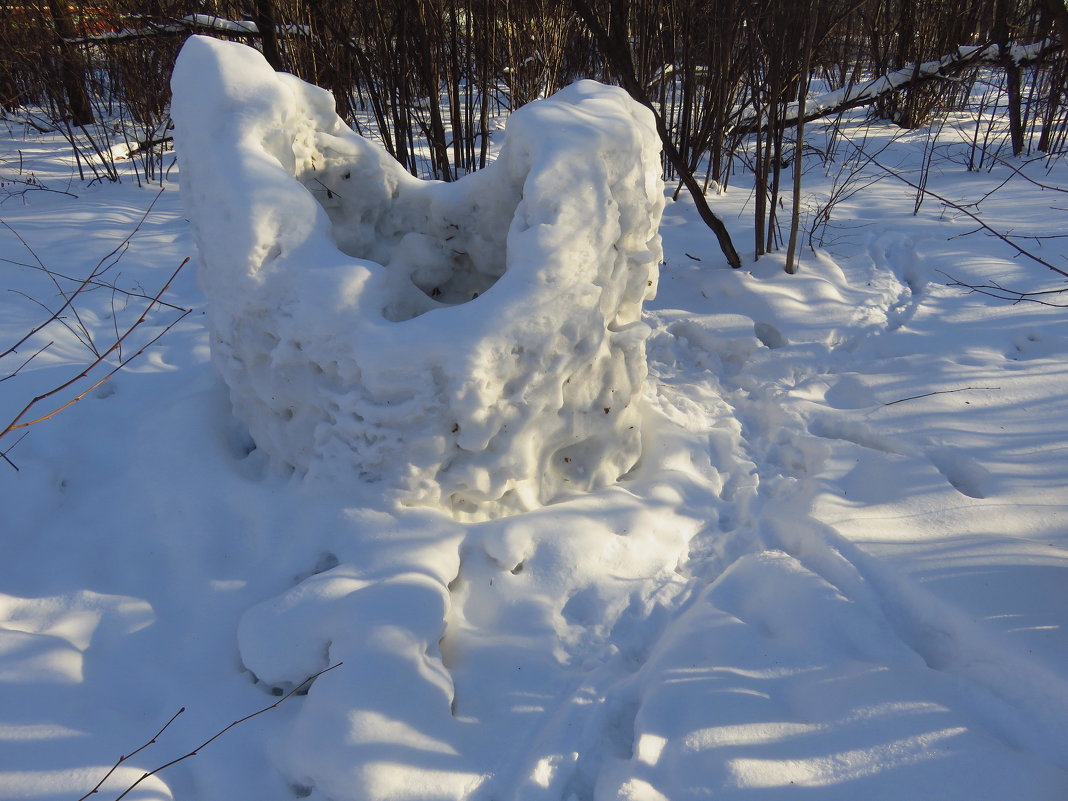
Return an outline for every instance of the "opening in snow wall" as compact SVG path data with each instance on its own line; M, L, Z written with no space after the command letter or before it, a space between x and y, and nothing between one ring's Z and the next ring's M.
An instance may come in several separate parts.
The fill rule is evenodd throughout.
M403 503L439 506L456 515L485 518L536 507L558 496L611 483L636 464L641 449L639 401L646 372L642 301L654 295L661 252L658 228L664 204L658 141L651 114L618 88L583 81L512 113L498 160L454 183L420 180L409 175L382 147L353 133L336 114L330 93L274 70L254 48L204 37L191 37L180 54L173 76L173 114L183 196L199 250L199 279L207 298L214 363L229 387L234 411L272 461L319 480L376 482L385 494Z

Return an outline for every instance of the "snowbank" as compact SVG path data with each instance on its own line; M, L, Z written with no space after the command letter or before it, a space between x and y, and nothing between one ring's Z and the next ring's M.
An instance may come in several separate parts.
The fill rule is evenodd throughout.
M356 135L335 114L332 96L289 75L275 73L255 50L237 44L193 36L178 58L173 80L176 145L182 165L182 190L200 254L200 277L209 305L214 362L230 388L235 412L273 461L316 479L372 482L403 503L440 506L455 514L487 517L536 507L561 494L609 484L636 464L640 451L638 400L646 373L641 303L654 294L661 247L658 227L664 203L653 119L621 90L585 80L512 115L501 157L487 169L451 184L421 181L408 175L381 147Z

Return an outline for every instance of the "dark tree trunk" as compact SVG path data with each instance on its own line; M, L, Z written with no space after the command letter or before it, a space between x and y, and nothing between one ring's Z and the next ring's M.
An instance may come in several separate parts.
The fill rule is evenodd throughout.
M999 49L999 54L1006 76L1007 109L1011 144L1014 156L1018 156L1022 153L1024 145L1024 136L1022 118L1022 110L1021 69L1011 55L1011 23L1010 16L1014 4L1009 0L997 0L995 8L994 37Z
M1068 7L1063 0L1039 0L1039 4L1050 17L1057 30L1062 46L1068 46Z
M0 56L0 107L7 111L15 111L19 106L19 92L8 65L3 56Z
M4 52L0 54L0 106L6 111L13 111L19 107L19 91L14 76L14 71L12 67L13 55L10 43L5 43ZM0 24L5 30L9 28L11 23L8 17L10 13L6 8L0 8Z
M60 0L48 0L47 7L51 15L56 37L56 43L59 59L60 78L64 88L69 113L74 124L80 126L91 124L95 120L85 83L84 68L74 46L64 40L77 38L69 6Z
M274 70L279 71L283 69L278 43L276 14L273 0L256 0L254 12L254 21L259 31L263 56Z
M649 108L653 115L663 148L676 172L686 186L702 219L715 234L723 253L732 268L741 268L741 259L735 248L724 223L709 207L701 187L673 142L660 113L656 110L636 76L627 43L623 4L618 0L612 2L611 36L594 13L587 0L571 0L573 8L591 31L615 72L619 75L624 87L636 101Z

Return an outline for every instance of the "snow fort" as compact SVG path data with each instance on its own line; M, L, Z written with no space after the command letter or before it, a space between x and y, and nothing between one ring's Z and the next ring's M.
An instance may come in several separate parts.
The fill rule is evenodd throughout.
M272 461L318 480L372 482L396 502L442 507L457 516L483 519L533 508L560 496L614 482L637 462L641 448L639 403L646 372L642 301L655 293L661 249L658 228L663 208L658 139L651 114L619 89L585 80L511 114L500 155L489 167L451 183L421 180L408 174L380 145L354 134L336 114L333 96L288 74L274 72L254 48L204 37L191 37L182 50L173 75L173 114L183 196L199 250L199 279L207 299L214 363L229 387L234 411Z

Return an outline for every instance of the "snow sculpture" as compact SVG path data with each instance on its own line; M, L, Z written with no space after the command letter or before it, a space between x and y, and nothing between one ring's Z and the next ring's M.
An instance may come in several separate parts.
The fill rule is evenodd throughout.
M512 114L498 161L452 184L414 179L379 146L351 132L337 115L330 93L271 69L255 49L208 38L192 37L182 49L173 77L173 114L184 198L200 255L199 277L208 300L213 360L230 389L234 411L272 460L315 478L375 482L395 501L443 507L455 515L484 518L532 508L562 494L612 483L633 466L640 455L639 397L646 373L641 303L655 293L663 201L658 142L651 115L619 89L586 80Z

